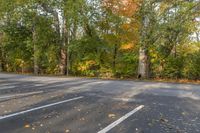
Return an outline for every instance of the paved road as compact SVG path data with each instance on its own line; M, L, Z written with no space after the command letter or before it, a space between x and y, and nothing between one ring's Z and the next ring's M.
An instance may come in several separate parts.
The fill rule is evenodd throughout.
M8 74L0 74L0 133L107 133L105 132L112 133L200 133L200 85L145 82L123 81L102 80L94 79L70 78L44 77L27 76Z

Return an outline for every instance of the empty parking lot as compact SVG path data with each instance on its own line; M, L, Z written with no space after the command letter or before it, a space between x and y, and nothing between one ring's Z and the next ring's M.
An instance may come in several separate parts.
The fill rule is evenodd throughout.
M0 132L3 133L81 133L163 133L200 133L200 85L151 82L118 81L114 80L86 79L82 78L69 78L47 77L42 77L7 74L0 74Z

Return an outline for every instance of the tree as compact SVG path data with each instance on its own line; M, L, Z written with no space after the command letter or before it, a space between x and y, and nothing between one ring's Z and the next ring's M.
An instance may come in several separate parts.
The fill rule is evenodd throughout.
M96 76L119 77L119 78L136 76L144 78L156 77L181 78L189 78L196 79L199 75L198 63L199 43L199 24L200 4L199 0L192 0L188 1L184 0L169 1L161 0L97 0L90 1L86 0L34 0L30 1L18 0L8 1L2 0L0 4L0 62L1 70L17 72L32 72L36 74L59 74L64 75L66 74L92 76ZM188 57L193 59L192 61Z

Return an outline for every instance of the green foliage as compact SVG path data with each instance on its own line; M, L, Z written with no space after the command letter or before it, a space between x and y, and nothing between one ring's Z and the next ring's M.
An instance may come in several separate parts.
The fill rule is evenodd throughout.
M116 71L117 74L115 74L119 77L124 78L136 77L137 76L138 64L138 56L134 51L130 52L126 52L128 51L121 53L119 58L118 61Z
M30 1L20 0L0 0L0 65L5 71L18 72L33 72L36 59L40 74L58 74L60 70L60 64L62 64L63 56L66 63L70 74L74 75L91 76L114 77L122 78L137 77L139 61L139 51L140 47L144 47L150 62L149 66L151 71L152 77L173 78L179 78L200 79L200 55L198 38L192 39L194 32L199 33L199 21L195 18L199 17L199 1L187 1L183 0L171 1L144 0L137 4L137 9L130 9L136 6L129 5L126 7L113 4L120 3L109 0L110 4L108 8L104 3L106 1L95 0L91 1L85 0L34 0ZM147 18L145 23L143 21ZM66 55L61 55L65 53L66 51Z
M175 57L171 56L167 58L164 70L163 72L163 76L168 78L172 78L172 79L174 78L179 79L177 78L181 78L183 77L182 73L184 66L184 59L183 57L179 57L173 58Z
M183 73L185 78L192 79L199 79L200 75L200 66L199 68L200 60L200 52L197 52L193 54L186 57L186 59L187 59L185 63L187 65L185 65Z

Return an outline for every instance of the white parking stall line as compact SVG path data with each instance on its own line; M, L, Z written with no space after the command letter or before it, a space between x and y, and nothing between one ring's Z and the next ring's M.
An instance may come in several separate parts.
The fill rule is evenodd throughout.
M130 112L126 114L117 120L106 127L97 133L106 133L119 124L125 120L129 117L133 115L135 113L140 110L145 106L143 105L140 106L136 108Z
M35 84L34 86L38 87L45 86L47 84Z
M0 87L0 90L11 89L15 88L17 86L2 86L4 87Z
M38 91L34 92L24 93L11 95L1 96L0 99L6 99L15 97L24 96L32 95L37 94L43 93L43 91Z
M23 111L11 114L2 116L0 116L0 120L2 120L13 117L21 115L27 113L42 109L57 105L65 103L72 101L73 101L84 98L85 97L81 96L79 97L78 97L66 100L54 103L45 105L43 106L38 107Z
M17 85L22 84L19 82L13 82L11 83L0 83L0 87L4 86Z

